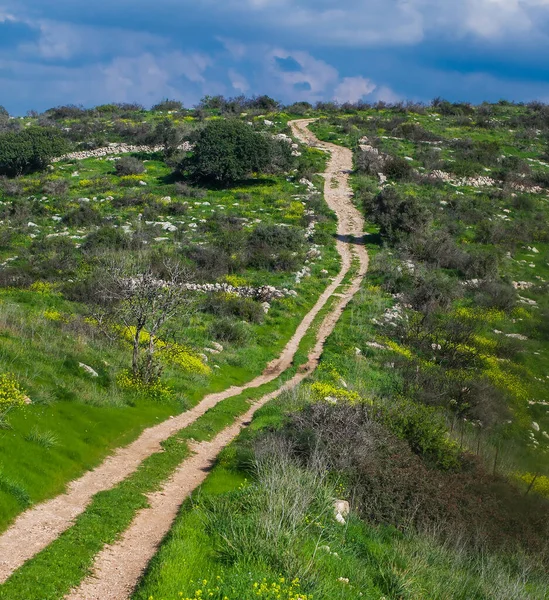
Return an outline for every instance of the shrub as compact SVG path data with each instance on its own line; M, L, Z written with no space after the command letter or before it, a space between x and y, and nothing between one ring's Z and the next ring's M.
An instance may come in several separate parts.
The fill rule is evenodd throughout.
M85 203L76 208L64 215L62 222L70 226L76 227L92 225L97 225L102 222L102 218L99 212Z
M186 171L194 178L205 180L212 180L224 184L228 184L248 177L255 172L263 172L271 165L272 153L272 145L267 137L255 131L248 124L234 120L217 120L209 122L198 135L192 155L183 160L179 167L181 171Z
M128 236L122 229L109 226L104 226L98 230L89 234L82 245L82 250L89 253L107 249L112 250L119 250L126 249L128 246L130 241Z
M170 401L173 397L173 390L168 386L157 379L146 383L141 377L134 375L130 370L122 372L118 375L116 380L117 384L121 389L134 393L139 393L155 401L164 402Z
M444 420L436 409L405 400L397 401L393 400L378 410L382 423L397 436L406 440L414 452L435 463L438 468L445 470L458 468L459 464L459 447L450 440Z
M142 161L134 157L128 156L121 158L115 162L115 166L116 174L120 176L133 175L137 175L145 172L145 167Z
M82 117L86 114L86 110L82 106L70 105L65 105L52 108L46 111L47 116L51 118L56 120L73 119L78 119Z
M300 229L293 227L285 227L267 224L260 224L250 235L247 244L247 262L250 266L278 271L284 271L291 270L297 267L300 261L299 253L303 250L305 242L304 234Z
M192 186L185 182L176 182L175 186L177 194L188 198L199 199L205 198L207 194L207 191L201 188Z
M243 320L254 323L261 323L264 318L264 312L260 303L250 298L242 298L235 294L225 293L219 293L217 294L208 294L203 305L203 310L214 315L226 317L236 317Z
M484 307L495 308L509 312L514 308L517 302L518 298L517 292L511 284L500 280L484 280L476 289L474 297L477 304Z
M227 317L223 317L210 326L210 334L217 340L242 345L249 339L249 332L246 324L240 321L236 321Z
M389 187L382 190L367 207L371 209L372 217L380 227L381 233L389 238L389 241L394 242L401 236L422 231L430 220L430 214L420 203L415 197L411 196L401 197L395 188Z
M171 100L167 98L161 101L150 109L153 111L160 111L164 112L171 111L180 111L184 109L183 102L176 100Z
M31 127L19 132L0 133L0 175L6 175L11 177L43 169L47 166L52 158L64 154L67 150L66 142L59 132L51 128Z
M0 376L0 413L14 406L23 406L27 401L27 397L14 375L10 373L5 373Z
M211 246L196 245L191 247L185 252L186 256L194 262L199 271L197 275L199 279L210 281L218 278L228 273L231 261L230 256L219 248L215 248Z
M23 186L21 182L17 180L0 179L0 189L4 195L14 197L18 197L23 195Z
M56 196L62 196L66 194L69 188L69 184L67 180L63 179L53 179L45 182L43 186L43 192L46 194Z

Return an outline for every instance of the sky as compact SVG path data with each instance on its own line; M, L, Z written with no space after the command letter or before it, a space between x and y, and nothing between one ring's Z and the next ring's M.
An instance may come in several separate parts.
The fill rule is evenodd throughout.
M138 102L148 107L165 98L181 100L187 108L194 106L204 95L247 96L267 94L282 102L332 100L340 102L410 100L428 102L436 97L476 103L504 99L516 101L549 100L549 0L193 0L0 0L0 102L13 116L66 104L90 106L111 102Z

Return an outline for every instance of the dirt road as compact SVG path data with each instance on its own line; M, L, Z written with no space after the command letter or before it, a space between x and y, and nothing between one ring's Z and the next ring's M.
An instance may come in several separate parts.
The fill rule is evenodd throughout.
M98 554L92 575L66 597L72 599L126 599L173 522L182 501L206 478L208 469L221 449L237 436L243 424L247 423L259 407L285 390L298 385L317 365L325 342L347 304L358 290L368 266L368 255L362 243L363 219L351 202L352 193L348 184L348 174L352 167L352 155L350 150L331 144L319 142L307 128L310 119L291 122L294 135L303 141L330 151L331 156L325 175L325 200L338 217L338 235L337 248L342 260L341 270L303 320L279 357L270 363L262 374L245 385L207 396L195 407L183 414L144 431L134 443L118 450L101 465L70 484L67 492L22 514L0 538L0 582L5 581L12 572L58 537L86 507L97 492L112 488L133 472L146 457L161 450L160 443L195 420L220 401L273 380L290 367L299 345L315 318L342 282L349 270L354 255L359 261L358 272L339 301L325 317L317 333L316 343L309 355L307 364L289 381L276 391L261 398L247 413L209 442L194 447L195 454L183 462L161 491L150 496L150 507L139 513L121 539Z

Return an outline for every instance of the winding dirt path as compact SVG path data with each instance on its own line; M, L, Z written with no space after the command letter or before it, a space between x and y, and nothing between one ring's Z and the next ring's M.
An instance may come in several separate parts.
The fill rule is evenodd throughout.
M146 457L161 450L160 443L195 420L220 401L272 381L289 368L300 343L313 321L348 273L354 253L361 263L357 274L337 304L324 319L317 333L316 343L309 355L307 364L289 381L276 391L263 397L243 415L211 441L194 447L195 454L182 463L161 491L150 496L150 507L139 512L131 525L119 541L98 554L94 568L95 575L88 578L66 598L73 599L105 599L116 600L128 597L162 539L169 530L180 506L189 493L206 478L208 469L221 449L237 436L242 426L247 423L257 409L271 399L302 381L317 365L325 342L347 304L358 290L368 265L368 255L362 244L363 219L350 200L352 194L348 185L348 174L352 167L352 155L350 150L331 144L319 142L306 127L313 120L299 120L291 123L294 135L303 141L330 150L331 156L325 176L325 199L338 216L338 236L337 247L342 259L342 269L300 324L278 359L271 362L262 374L247 384L207 396L195 407L183 414L144 431L139 438L127 447L119 449L101 465L70 484L67 492L22 514L0 538L0 584L26 561L58 537L86 507L97 492L112 488L133 472Z

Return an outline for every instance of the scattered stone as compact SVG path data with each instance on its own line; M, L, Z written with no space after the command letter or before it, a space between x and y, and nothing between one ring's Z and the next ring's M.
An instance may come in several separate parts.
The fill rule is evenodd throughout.
M85 371L92 377L98 377L99 375L93 368L83 363L79 362L79 367L83 369Z

